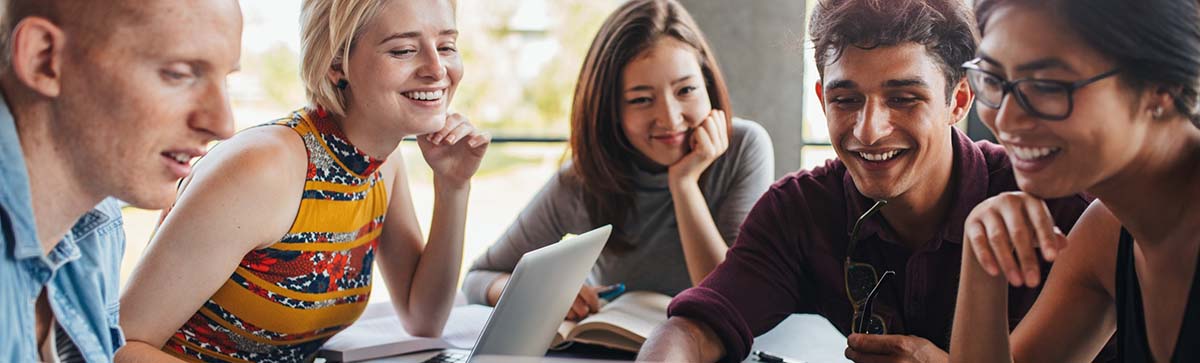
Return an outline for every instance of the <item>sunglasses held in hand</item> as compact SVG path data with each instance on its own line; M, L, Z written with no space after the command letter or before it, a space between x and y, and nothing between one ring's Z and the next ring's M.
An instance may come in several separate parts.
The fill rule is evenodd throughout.
M887 334L886 322L878 315L873 313L873 301L879 292L880 288L889 276L895 275L894 271L886 271L880 276L874 266L866 263L856 262L852 260L858 240L858 233L863 221L872 216L887 204L887 200L878 200L870 209L860 216L854 225L850 234L844 270L844 278L847 295L854 309L851 328L852 333L875 334Z

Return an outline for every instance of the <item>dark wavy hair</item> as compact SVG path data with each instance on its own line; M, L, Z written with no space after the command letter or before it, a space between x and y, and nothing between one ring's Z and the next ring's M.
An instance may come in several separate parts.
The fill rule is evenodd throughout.
M727 129L731 129L732 107L724 79L711 48L690 14L676 0L632 0L624 4L608 17L592 42L581 70L575 90L570 119L571 129L569 144L572 161L568 176L583 189L583 201L594 225L612 224L615 232L606 246L607 251L619 253L632 249L624 223L634 217L634 173L632 161L640 154L625 137L621 124L623 70L633 59L662 39L669 37L688 45L695 50L712 106L725 111Z
M1113 61L1121 71L1119 77L1128 86L1140 91L1147 87L1163 87L1171 93L1176 111L1200 128L1200 23L1200 2L1193 0L981 0L975 5L980 34L984 33L987 21L1001 7L1015 5L1029 6L1048 10L1061 20L1092 48Z
M979 39L970 8L960 0L821 0L815 7L810 22L809 33L814 46L815 63L819 74L823 78L825 65L837 60L846 48L852 46L863 49L892 46L912 42L923 45L931 56L938 60L938 64L946 78L945 101L950 102L954 88L966 74L960 65L974 58Z

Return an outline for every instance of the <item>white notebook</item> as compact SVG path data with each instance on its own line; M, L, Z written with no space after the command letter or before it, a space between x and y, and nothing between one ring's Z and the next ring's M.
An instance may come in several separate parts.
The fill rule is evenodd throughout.
M451 348L470 349L476 342L493 308L482 305L466 305L454 307L440 338L413 337L405 331L393 307L389 301L369 303L363 314L355 323L326 342L318 356L331 361L357 361L429 350Z

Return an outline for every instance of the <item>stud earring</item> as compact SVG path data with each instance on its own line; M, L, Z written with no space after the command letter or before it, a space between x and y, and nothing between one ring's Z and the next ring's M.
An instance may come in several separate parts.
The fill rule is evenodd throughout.
M1164 110L1162 106L1158 106L1153 110L1152 114L1155 119L1160 119L1163 115Z
M345 90L348 86L348 81L345 79L340 79L336 84L337 89Z

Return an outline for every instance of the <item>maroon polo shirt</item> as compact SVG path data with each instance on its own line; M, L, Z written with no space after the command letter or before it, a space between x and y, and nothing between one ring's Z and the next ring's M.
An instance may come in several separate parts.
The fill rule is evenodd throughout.
M791 173L771 186L750 212L726 258L699 286L688 289L673 299L668 315L686 317L706 323L723 341L727 354L723 361L739 361L747 357L754 338L765 333L793 313L821 314L845 335L850 333L853 309L845 289L843 268L850 231L855 220L875 202L858 192L842 161L830 160L823 167ZM872 309L885 320L889 334L915 335L926 339L948 351L962 255L963 222L974 207L988 197L1004 192L1018 190L1010 163L1002 146L986 142L972 143L963 132L953 129L953 170L950 184L953 202L939 233L921 248L911 249L903 244L881 213L866 220L860 230L854 261L872 264L880 274L889 269L897 273L883 284ZM1058 228L1068 232L1090 202L1090 198L1078 195L1046 202ZM1009 325L1015 327L1035 300L1040 289L1009 288ZM1050 265L1043 261L1043 282Z

